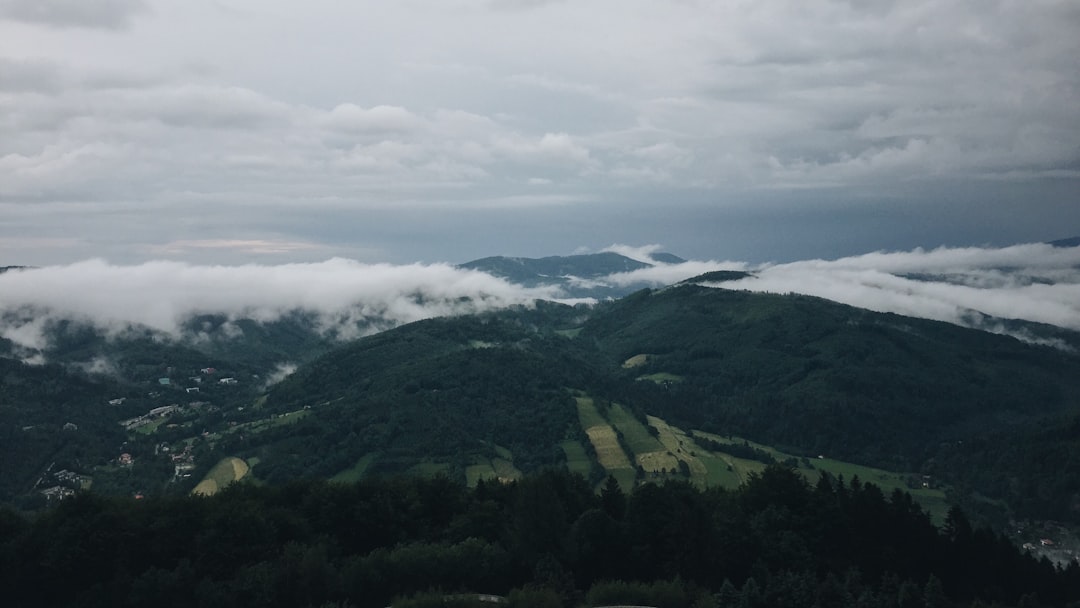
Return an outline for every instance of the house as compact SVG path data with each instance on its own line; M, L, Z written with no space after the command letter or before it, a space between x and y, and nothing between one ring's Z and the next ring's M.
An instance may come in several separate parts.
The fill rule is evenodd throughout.
M70 422L68 422L63 425L63 430L68 431L77 431L79 427L75 424Z
M119 464L123 466L131 466L134 461L132 455L129 453L122 453L118 459Z
M1040 540L1040 544L1043 546L1053 546L1056 544L1051 539L1045 538Z
M60 486L54 486L40 491L48 500L62 500L75 494L74 490Z
M219 380L219 384L228 385L235 385L239 382L235 378L231 377L226 377L228 378L223 378Z
M199 393L200 391L199 387L190 387L185 389L186 393L190 394L193 393Z
M116 398L108 401L108 404L113 406L117 406L122 405L126 398Z
M162 417L171 413L179 409L179 404L170 404L172 405L158 407L151 410L146 414L146 417Z
M208 368L201 368L200 372L207 375L211 375L215 373L217 369L210 367L206 367Z
M81 481L81 476L78 474L68 470L64 469L53 474L57 480L63 482L72 483L76 483Z
M168 377L162 377L164 378L159 378L158 381L159 385L166 386L170 385L171 381Z

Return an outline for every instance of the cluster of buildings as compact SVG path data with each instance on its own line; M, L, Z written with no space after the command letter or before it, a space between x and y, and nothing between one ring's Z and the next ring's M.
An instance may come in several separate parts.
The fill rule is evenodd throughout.
M69 497L74 496L76 488L81 488L86 486L91 481L89 477L65 469L54 473L47 473L39 479L36 485L40 485L49 480L54 484L38 491L50 502L62 500Z
M156 419L164 417L180 410L182 406L178 404L172 404L170 405L157 407L142 415L137 417L125 420L119 422L126 430L131 431L151 423Z

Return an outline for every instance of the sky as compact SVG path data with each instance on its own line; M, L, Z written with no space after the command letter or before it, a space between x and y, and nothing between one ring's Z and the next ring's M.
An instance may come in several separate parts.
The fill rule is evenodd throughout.
M1077 236L1080 229L1080 4L1072 0L850 0L656 1L462 0L332 1L228 0L0 0L0 265L74 265L93 258L108 264L274 265L323 263L338 258L365 264L458 263L490 255L542 256L601 250L615 243L659 243L686 259L779 263L925 248L998 247Z

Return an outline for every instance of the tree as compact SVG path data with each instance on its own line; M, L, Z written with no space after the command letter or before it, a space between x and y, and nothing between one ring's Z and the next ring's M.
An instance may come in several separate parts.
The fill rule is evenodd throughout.
M614 476L609 475L606 480L600 494L601 503L603 511L614 520L621 521L625 515L626 505L626 497Z

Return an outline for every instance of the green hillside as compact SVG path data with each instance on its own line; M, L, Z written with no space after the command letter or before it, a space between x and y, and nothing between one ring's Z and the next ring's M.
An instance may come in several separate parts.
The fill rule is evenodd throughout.
M657 291L646 291L594 309L579 327L568 326L581 311L553 305L472 318L433 320L400 328L361 341L325 356L272 391L266 405L277 412L322 402L333 415L313 417L309 433L324 437L352 428L357 439L335 443L331 453L348 453L346 461L318 473L335 474L373 451L380 454L374 470L400 470L423 454L461 471L475 463L460 454L491 458L491 444L509 447L520 470L564 461L570 452L560 446L569 439L587 447L601 466L626 481L627 469L602 464L621 448L627 459L643 452L611 443L611 436L633 445L633 435L611 423L610 432L579 419L580 395L619 406L640 421L650 414L680 429L751 438L796 458L823 456L958 484L981 477L976 469L985 459L983 437L1001 435L1000 445L1012 445L1013 438L1068 422L1078 410L1077 358L1070 354L956 326L857 309L810 297L743 293L685 285ZM1005 470L1029 483L1041 484L1039 472L1025 470L1051 442L1045 442ZM1059 516L1072 516L1060 500L1025 501L1033 511L1051 509ZM1076 477L1053 480L1055 491L1075 491ZM979 489L1017 501L1007 488L987 483ZM279 466L279 457L267 452L265 469ZM699 476L720 476L700 462ZM316 426L327 417L336 421L321 430ZM680 468L678 457L667 468Z
M277 483L311 477L351 480L388 474L445 475L464 483L513 478L550 467L567 468L585 476L595 487L611 474L625 487L672 478L688 480L701 487L734 487L770 462L786 462L813 482L822 475L872 477L885 488L908 488L939 516L948 499L1021 516L1080 521L1080 458L1075 449L1080 423L1080 356L952 325L862 310L811 297L736 292L687 284L633 295L589 308L546 303L479 315L417 322L339 346L315 358L329 344L310 339L300 319L269 328L238 324L244 335L216 357L190 347L135 336L106 345L124 380L110 381L57 368L31 368L6 360L0 423L14 464L0 475L4 498L34 491L33 484L59 453L64 466L93 478L95 491L110 493L186 493L221 459L240 458L250 463L253 483ZM289 354L291 343L312 360L264 394L257 366ZM61 333L68 356L77 361L102 348L100 338L72 328ZM49 430L37 438L35 407L50 413ZM70 419L81 431L76 442L55 431ZM134 467L116 465L120 450L133 455ZM221 366L212 376L200 372L201 365ZM221 319L201 319L212 332ZM218 382L227 373L235 384Z

